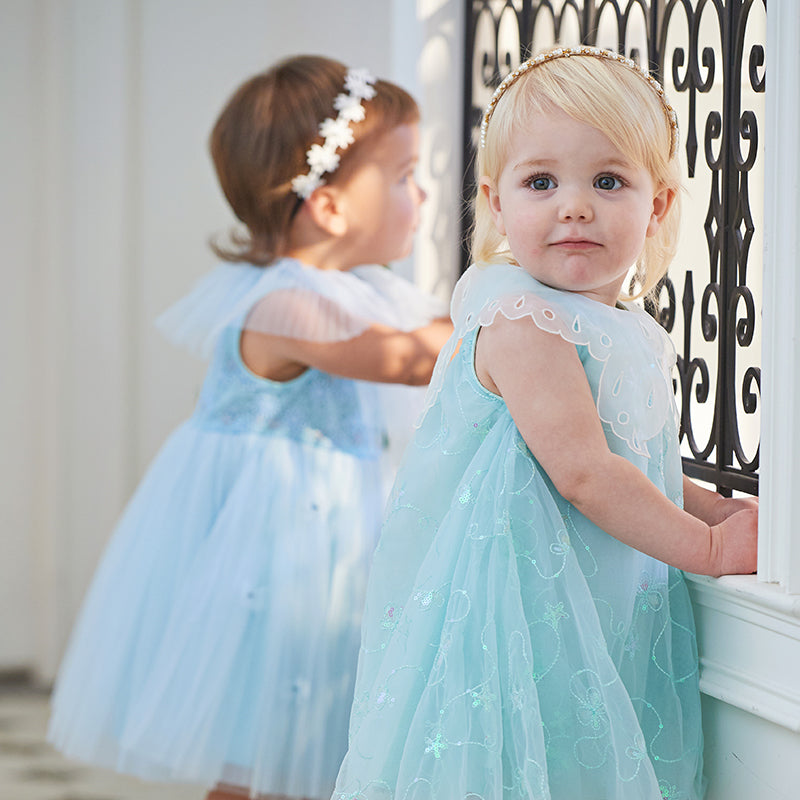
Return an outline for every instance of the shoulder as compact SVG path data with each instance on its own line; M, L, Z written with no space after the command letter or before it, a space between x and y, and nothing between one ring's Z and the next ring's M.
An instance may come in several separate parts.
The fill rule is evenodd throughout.
M502 395L495 378L513 371L519 373L531 371L540 377L544 376L553 365L567 362L579 366L576 345L566 339L540 327L527 315L514 318L498 312L489 323L480 327L475 340L474 365L475 375L484 387L495 394Z
M509 264L472 265L463 275L455 290L453 300L453 318L460 335L475 327L488 328L500 324L504 330L510 329L509 323L522 323L512 328L532 339L542 339L541 333L552 334L570 344L587 347L596 359L604 360L613 342L611 334L620 316L627 316L624 312L580 295L552 288L539 282L520 267ZM526 320L534 325L525 324Z
M490 264L474 264L467 269L455 287L453 295L453 317L479 325L485 325L493 320L495 315L501 312L508 318L537 315L547 319L558 317L573 319L578 314L590 314L603 305L580 295L550 287L538 281L523 268L510 263L494 263Z

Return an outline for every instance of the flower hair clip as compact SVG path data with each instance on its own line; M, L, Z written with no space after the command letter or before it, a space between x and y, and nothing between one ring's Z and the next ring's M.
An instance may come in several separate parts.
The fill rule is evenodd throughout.
M354 141L351 123L363 121L365 114L363 101L372 99L377 94L373 86L376 80L367 69L347 69L344 85L345 91L336 96L333 107L338 113L336 118L328 117L319 124L319 134L325 141L321 144L313 143L306 153L306 160L310 171L296 176L291 183L292 190L303 200L307 199L316 189L325 184L322 174L333 173L339 166L341 157L339 151L345 151Z
M593 46L583 45L575 47L560 47L540 54L526 61L506 76L496 89L487 106L481 121L480 136L480 147L485 148L488 125L495 108L502 96L517 80L521 76L537 66L556 59L578 56L587 56L619 63L631 69L648 83L660 100L670 132L670 159L674 156L678 148L679 135L677 114L668 101L663 86L633 60L614 51L601 49Z

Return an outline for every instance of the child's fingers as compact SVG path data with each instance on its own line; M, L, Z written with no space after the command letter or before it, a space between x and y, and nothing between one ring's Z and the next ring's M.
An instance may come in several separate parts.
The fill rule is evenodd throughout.
M749 574L755 572L757 558L758 514L757 508L746 508L736 512L730 516L718 526L723 538L722 567L721 574Z

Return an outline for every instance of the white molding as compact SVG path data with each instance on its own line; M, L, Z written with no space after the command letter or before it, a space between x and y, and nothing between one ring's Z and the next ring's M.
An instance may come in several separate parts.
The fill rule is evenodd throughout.
M700 662L700 688L703 693L796 733L800 732L800 695L776 683L771 682L762 677L756 678L743 671L732 668L710 658L702 658Z
M39 501L36 490L39 473L37 442L31 434L40 423L40 390L43 361L31 358L28 343L41 337L41 277L33 266L39 253L41 199L37 190L41 181L41 152L36 146L42 133L40 59L35 51L41 42L40 5L31 3L3 3L0 40L3 68L0 72L0 116L2 120L0 159L0 238L3 242L3 291L0 295L0 362L4 374L0 402L0 607L0 671L24 669L34 653L34 630L20 609L28 608L38 600L32 585L35 572L33 538L36 532L31 513Z
M761 496L760 519L759 575L762 580L778 582L788 591L800 592L800 538L794 533L800 513L800 494L796 489L800 476L800 432L797 427L800 407L800 362L797 358L796 343L800 338L800 315L798 311L800 280L797 263L800 246L800 153L797 146L797 132L800 128L800 20L794 0L776 0L771 3L767 17L767 78L765 136L765 159L764 268L762 382L762 435L760 492Z
M51 679L60 659L64 632L67 624L64 599L68 591L68 552L61 533L68 503L65 474L68 461L63 432L68 424L67 410L62 400L64 387L69 384L69 345L65 332L70 326L71 310L63 298L67 296L69 275L63 266L63 255L69 243L70 219L68 152L71 145L68 65L72 56L69 7L55 0L46 0L37 9L41 44L37 71L32 84L39 106L40 133L36 145L39 154L39 168L33 176L41 202L40 234L31 268L36 282L42 287L39 308L30 310L42 323L33 327L29 353L47 354L47 368L38 370L36 412L40 422L32 436L38 474L36 492L40 500L31 511L34 534L32 545L34 563L33 594L37 598L36 611L30 618L34 631L33 672L45 684Z
M700 650L700 688L703 693L795 733L800 733L800 689L798 685L798 667L800 660L800 598L786 594L777 586L761 583L753 576L730 576L720 579L689 575L688 579L698 630L698 646Z
M32 318L39 320L29 348L35 363L47 365L37 373L37 418L42 420L34 432L37 464L36 496L43 499L32 511L36 531L34 580L36 635L33 670L43 684L53 677L89 578L129 487L136 332L132 325L136 217L132 205L136 171L132 137L138 129L135 101L135 66L131 50L135 33L134 1L70 3L46 0L40 7L40 71L36 84L41 116L40 169L34 177L41 203L40 238L32 267L41 287Z

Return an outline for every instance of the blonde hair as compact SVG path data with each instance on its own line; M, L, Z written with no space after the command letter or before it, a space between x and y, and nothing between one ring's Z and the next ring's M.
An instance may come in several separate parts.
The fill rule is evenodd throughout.
M252 77L236 90L217 119L210 136L210 151L222 191L236 216L245 226L245 232L231 232L228 246L212 241L211 247L219 257L229 261L242 261L263 266L269 265L283 254L291 224L302 201L292 189L292 178L307 171L306 152L312 144L324 142L318 127L325 118L336 116L334 100L343 90L347 67L336 60L318 56L295 56L279 62L265 72ZM340 169L325 179L334 184L369 141L399 125L419 121L417 102L404 90L391 82L378 80L374 82L375 97L364 101L365 119L350 125L355 140L341 155Z
M663 104L656 92L634 69L614 60L581 55L546 61L525 72L506 90L493 109L490 122L486 127L484 141L478 152L476 170L478 181L484 176L497 184L508 157L511 138L518 125L528 125L535 129L535 115L556 108L603 133L615 146L638 166L648 170L656 186L674 190L675 198L655 235L648 238L636 263L636 279L642 288L634 297L650 294L666 272L676 250L680 223L680 165L672 143L673 131L667 121ZM497 231L484 194L479 185L474 199L474 222L471 249L472 260L477 263L514 262L506 238ZM628 295L621 295L620 300L634 299Z

